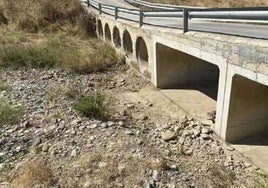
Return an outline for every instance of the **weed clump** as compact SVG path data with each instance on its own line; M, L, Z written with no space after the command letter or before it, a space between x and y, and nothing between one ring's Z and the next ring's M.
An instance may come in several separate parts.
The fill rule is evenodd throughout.
M97 92L93 92L92 94L82 97L79 99L77 101L74 105L74 109L76 110L84 116L88 117L99 118L103 118L107 115L108 107L107 99L106 95L98 91Z
M14 186L17 187L43 187L49 187L54 184L53 183L55 178L52 170L48 164L43 160L39 159L33 159L23 163L21 167L20 173L18 175L14 180Z
M19 122L23 115L23 108L20 106L11 105L10 103L3 99L0 99L0 125L11 124L9 125L15 124Z
M0 91L4 91L9 89L9 85L5 82L0 81Z

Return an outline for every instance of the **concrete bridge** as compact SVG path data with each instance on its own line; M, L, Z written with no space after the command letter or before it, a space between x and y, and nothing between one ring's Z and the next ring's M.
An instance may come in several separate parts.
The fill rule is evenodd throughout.
M212 106L216 111L216 121L214 127L214 132L224 140L231 143L246 138L267 133L268 127L268 41L264 40L225 35L196 32L183 33L182 30L145 25L140 28L139 24L134 22L123 19L119 19L115 20L114 17L104 14L97 14L97 31L99 38L109 42L125 54L127 62L135 69L151 81L157 88L164 89L190 89L197 90L206 95L197 102L194 97L191 99L193 103L201 103L206 103L207 97L215 101ZM197 118L202 118L195 114L191 114ZM201 111L204 106L200 105Z

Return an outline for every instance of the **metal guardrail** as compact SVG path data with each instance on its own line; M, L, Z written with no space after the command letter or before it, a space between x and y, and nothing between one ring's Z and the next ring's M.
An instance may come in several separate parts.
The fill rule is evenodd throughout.
M121 18L139 22L141 28L144 23L144 18L153 18L157 17L162 18L166 17L171 18L183 18L183 33L187 32L189 29L188 25L189 19L196 19L194 18L203 19L209 19L222 20L220 19L229 20L250 20L250 21L254 20L258 21L259 20L268 21L268 7L234 8L206 8L202 9L194 8L182 8L184 9L179 8L177 9L173 7L173 9L166 9L145 11L143 10L131 9L120 7L113 6L100 3L94 0L86 0L87 5L92 7L98 10L100 14L105 13L115 17L115 19ZM137 19L133 19L119 16L119 13L121 13L129 15L133 15L137 17ZM133 0L127 0L130 1L135 1Z

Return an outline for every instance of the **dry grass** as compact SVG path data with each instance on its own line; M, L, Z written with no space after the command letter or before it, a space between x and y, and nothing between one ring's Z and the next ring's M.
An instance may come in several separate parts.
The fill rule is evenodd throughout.
M232 0L197 0L199 1L191 0L145 0L149 2L163 3L168 4L181 5L181 6L185 5L189 6L208 7L247 7L264 6L268 6L268 1L266 0L240 0L236 1Z
M233 183L235 179L235 174L226 170L225 168L221 166L216 164L212 164L209 170L210 176L209 176L210 178L209 179L212 185L212 187L225 188L232 187Z
M13 184L16 187L24 188L35 187L48 187L52 185L55 180L53 172L47 162L39 158L34 158L23 163L18 173L16 178L14 179Z
M259 177L258 177L254 186L254 188L268 188L268 175L266 174L259 174Z
M10 67L17 68L21 67L40 68L47 68L58 67L69 71L81 73L89 73L99 71L104 71L111 66L118 62L122 62L123 58L117 54L114 48L107 43L101 42L97 39L93 38L87 40L83 40L78 37L71 36L64 34L51 35L33 34L27 36L19 33L11 33L2 38L0 36L0 66L5 68Z
M40 31L47 32L56 31L67 30L71 33L89 36L95 35L95 21L94 17L87 12L81 5L80 1L76 0L16 0L11 1L9 0L1 0L0 17L0 23L8 24L7 23L14 25L17 28L29 32L35 33Z
M144 187L144 182L148 180L149 178L145 170L157 170L162 171L166 170L162 163L164 161L153 160L155 159L149 158L141 159L137 157L134 157L130 154L125 153L124 155L119 154L115 152L110 153L108 152L94 152L92 153L84 154L71 164L72 168L70 169L68 173L60 184L63 187L67 185L70 187L83 187L86 181L89 187L105 187L108 185L111 187L116 187L120 186L129 187ZM78 176L81 177L79 182L74 179Z

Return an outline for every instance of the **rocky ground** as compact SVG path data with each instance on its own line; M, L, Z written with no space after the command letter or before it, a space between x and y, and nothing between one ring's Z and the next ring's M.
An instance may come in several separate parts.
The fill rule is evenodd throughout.
M196 121L186 116L176 118L170 117L151 103L144 101L131 102L127 100L123 100L120 96L127 92L137 93L141 89L151 85L124 65L116 67L104 73L96 73L85 75L73 74L58 70L1 70L0 77L1 82L6 82L9 86L7 90L1 91L1 98L10 99L14 104L23 106L25 113L20 123L15 125L1 125L0 130L0 187L30 187L39 184L49 187L167 187L173 188L178 187L254 187L259 177L255 167L247 163L231 148L217 140L209 126ZM89 92L95 90L101 90L109 95L112 105L110 118L104 121L81 117L72 107L73 101L66 96L66 92L73 89L78 89L84 92Z

